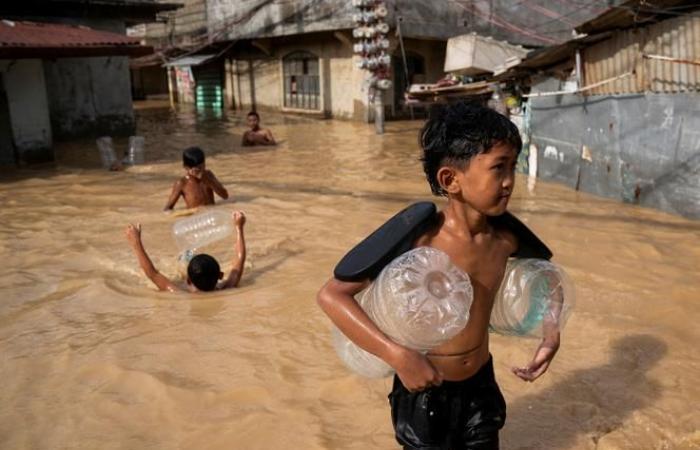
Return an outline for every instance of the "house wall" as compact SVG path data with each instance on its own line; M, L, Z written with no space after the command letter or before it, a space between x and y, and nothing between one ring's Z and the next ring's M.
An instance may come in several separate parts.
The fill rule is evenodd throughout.
M403 37L445 40L450 37L472 32L517 44L543 46L570 39L573 24L583 23L597 14L596 8L578 5L572 2L547 2L546 8L531 2L518 2L511 0L491 0L487 1L467 0L457 1L383 0L389 12L386 22L394 29L400 21ZM353 28L352 14L356 11L349 0L308 0L286 1L232 0L207 0L207 21L210 34L214 32L221 36L218 40L228 40L291 35L295 34ZM566 23L551 19L558 16L566 18Z
M61 58L53 60L44 60L44 76L46 84L53 135L55 139L65 139L87 135L92 136L105 134L124 135L132 133L135 127L132 107L130 78L128 57L124 56L76 58ZM45 20L52 22L87 26L95 29L122 34L126 34L126 27L123 19L68 17L52 17Z
M143 24L129 28L128 35L146 40L147 44L160 49L169 45L187 46L205 43L207 36L207 0L178 0L182 7L174 11L159 14L164 22Z
M321 89L320 109L314 113L339 118L365 118L367 106L366 92L362 92L363 72L355 67L355 58L350 47L330 35L315 38L304 37L286 39L284 43L272 43L270 47L270 55L251 57L244 59L236 59L231 62L233 80L230 84L233 90L233 97L238 108L243 109L251 108L253 104L257 107L285 110L283 99L282 60L287 55L296 51L307 51L319 57L319 70Z
M282 58L295 51L303 50L318 56L321 81L322 108L316 113L329 117L366 121L372 119L372 108L368 108L368 93L365 81L370 73L356 67L359 57L354 55L350 46L335 38L331 33L317 35L315 38L299 37L285 39L283 43L278 43L274 40L270 41L270 55L252 57L244 59L236 59L231 62L231 71L232 81L226 84L233 90L226 95L232 96L236 107L240 109L246 109L252 106L283 110ZM442 41L430 40L406 39L405 44L406 52L422 57L425 65L425 82L435 82L444 76L443 68L446 42ZM394 112L394 86L383 94L388 118ZM397 43L393 43L394 51L394 58L401 58Z
M46 59L44 66L51 118L54 134L57 139L63 139L88 135L127 135L133 132L135 126L132 105L129 66L127 57L117 56L111 57L77 58L63 58L50 61Z
M531 98L531 119L532 141L537 147L537 168L539 177L563 183L573 188L603 196L651 207L700 220L700 117L697 106L700 102L700 93L673 94L648 94L595 96L564 95ZM559 81L550 79L534 85L534 91L553 91L561 88Z
M51 149L52 141L52 134L42 61L38 59L23 59L21 60L0 60L0 72L6 94L12 134L11 138L17 154L18 163L27 163L53 160L53 153ZM5 163L14 161L14 155L3 154L2 159Z
M168 89L167 70L159 66L148 66L135 69L131 69L131 77L133 98L143 99L155 96L163 97L168 95Z

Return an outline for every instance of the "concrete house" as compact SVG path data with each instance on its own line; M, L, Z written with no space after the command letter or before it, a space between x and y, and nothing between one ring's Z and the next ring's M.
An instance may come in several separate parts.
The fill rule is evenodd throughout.
M3 2L0 8L0 63L0 163L7 164L53 160L52 141L84 136L94 136L103 134L124 135L133 132L134 122L128 66L128 57L147 54L153 50L142 45L138 39L128 38L125 34L127 26L146 21L155 21L157 12L177 8L172 4L162 4L144 0L102 0L98 2L77 0L42 0L30 2Z

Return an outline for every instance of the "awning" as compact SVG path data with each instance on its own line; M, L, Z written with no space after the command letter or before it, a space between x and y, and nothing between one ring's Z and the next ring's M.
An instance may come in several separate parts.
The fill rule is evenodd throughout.
M214 54L210 54L206 55L193 55L187 56L169 61L162 66L167 67L174 67L193 66L197 66L203 64L208 61L215 58L218 55Z
M0 20L0 59L43 58L108 56L122 55L137 56L153 53L153 48L141 45L140 40L120 34L96 30L83 26L76 26L52 23L42 23L23 21Z

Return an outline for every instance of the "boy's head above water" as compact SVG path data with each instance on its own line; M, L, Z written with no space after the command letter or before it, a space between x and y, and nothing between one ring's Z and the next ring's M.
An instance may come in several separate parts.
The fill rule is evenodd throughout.
M192 258L187 267L188 282L201 291L212 291L216 289L218 280L222 278L223 274L220 269L219 263L212 256L205 254L199 254Z
M259 114L255 111L251 111L247 114L246 119L247 123L249 127L253 130L257 130L259 128L260 120Z
M515 164L522 145L519 133L515 125L496 111L474 103L460 102L434 108L420 135L420 143L423 150L422 162L427 179L433 194L464 202L479 212L489 215L499 215L505 211L513 186Z
M198 147L189 147L183 151L183 165L188 174L199 177L205 169L205 156L203 150Z

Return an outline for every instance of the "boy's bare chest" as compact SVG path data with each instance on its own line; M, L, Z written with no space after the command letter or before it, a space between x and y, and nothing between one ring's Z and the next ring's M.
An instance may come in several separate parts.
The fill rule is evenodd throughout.
M508 256L507 252L502 244L494 240L483 242L460 242L456 239L449 237L444 237L437 235L420 245L428 245L439 249L446 253L454 264L469 275L476 291L481 291L485 294L494 293L499 287L503 277Z

